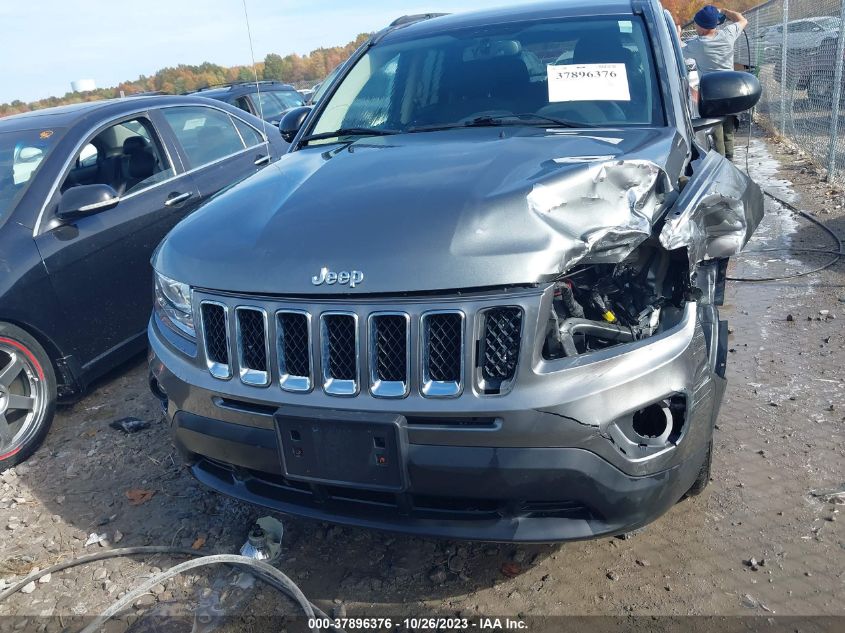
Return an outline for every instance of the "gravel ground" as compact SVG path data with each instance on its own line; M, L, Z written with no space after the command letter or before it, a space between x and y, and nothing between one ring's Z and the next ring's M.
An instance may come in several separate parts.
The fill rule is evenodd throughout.
M729 283L724 314L732 323L729 385L715 437L713 482L702 496L682 502L642 532L625 539L615 538L553 546L514 546L448 542L405 537L282 517L285 527L281 567L324 611L351 616L482 616L593 615L632 616L741 615L778 616L845 615L845 507L813 491L845 490L845 294L842 263L820 274L771 284ZM29 462L0 474L0 586L16 581L32 569L109 547L172 545L210 553L237 552L252 521L267 512L205 491L182 469L155 400L147 391L145 363L141 359L100 382L83 401L60 410L46 443ZM99 562L57 573L0 604L0 616L0 630L78 630L84 617L96 614L147 577L184 559L159 556ZM109 630L152 630L138 614L191 614L198 606L213 612L217 600L231 613L250 613L238 626L213 619L199 630L259 630L262 615L295 612L264 587L234 588L232 572L219 568L164 582L141 600L139 608L110 625ZM813 167L796 151L754 138L749 170L765 188L795 203L845 238L844 194L820 182ZM768 199L767 216L751 247L830 245L829 236ZM785 262L770 254L737 260L732 276L768 276L812 267L826 260L819 254L785 254ZM109 422L127 415L153 422L149 429L129 436L108 427ZM102 535L106 542L85 546L90 534ZM191 618L169 629L191 631Z

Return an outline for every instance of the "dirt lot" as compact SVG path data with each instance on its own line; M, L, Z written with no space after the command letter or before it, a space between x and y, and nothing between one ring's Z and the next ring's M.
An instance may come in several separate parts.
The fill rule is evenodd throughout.
M845 482L845 294L842 262L823 273L779 283L730 283L724 312L732 326L728 389L716 435L713 481L703 496L682 502L646 530L627 539L613 538L564 545L523 547L424 540L286 518L281 568L324 610L351 616L515 615L747 615L776 616L845 615L845 507L812 495L811 490L842 489ZM112 546L151 545L201 546L203 552L237 552L252 520L267 512L204 491L180 465L154 398L147 392L145 364L142 359L105 380L78 404L60 411L47 442L28 463L0 474L0 529L3 533L0 578L9 584L31 569L110 546L84 544L91 533L104 534ZM100 562L59 573L0 604L0 625L0 629L78 630L79 616L96 614L146 577L183 559L162 556ZM800 205L845 238L844 195L819 182L813 168L794 152L754 139L749 170L765 188ZM768 199L768 215L751 247L795 246L830 247L830 237ZM219 569L167 582L141 601L147 611L175 608L187 612L228 577ZM818 254L790 255L785 263L772 253L738 260L733 276L768 276L812 267L826 260ZM277 608L272 591L252 589L228 599L230 608L270 614ZM108 422L126 415L154 422L150 429L130 436L108 428ZM148 501L133 506L125 494L134 488L155 493Z

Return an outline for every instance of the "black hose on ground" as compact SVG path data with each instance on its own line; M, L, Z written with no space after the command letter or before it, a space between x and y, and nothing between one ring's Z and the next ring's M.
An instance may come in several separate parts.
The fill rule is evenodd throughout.
M28 575L20 581L0 592L0 602L19 591L28 584L36 581L46 575L81 565L112 558L140 555L163 554L192 557L200 560L189 561L166 570L155 576L152 585L148 582L128 593L135 597L126 604L129 604L148 590L140 587L153 586L162 580L192 568L217 563L250 567L251 572L298 603L309 618L316 616L322 619L328 619L328 615L312 603L307 600L295 584L280 571L265 563L254 565L256 561L245 557L227 554L206 556L194 550L164 546L137 546L100 551L61 562ZM126 596L95 620L99 626L115 612L116 605L121 605L117 610L124 608L123 602ZM96 630L91 628L93 624L85 629Z
M831 267L845 256L845 247L842 240L833 231L811 215L799 209L790 203L763 189L764 194L795 213L803 217L816 225L828 234L837 243L838 251L830 250L786 247L780 248L772 248L749 251L739 254L739 256L750 255L757 253L788 250L794 252L814 252L832 254L832 259L826 263L810 270L782 276L756 278L734 277L726 277L731 281L747 282L751 283L762 282L783 281L816 273Z

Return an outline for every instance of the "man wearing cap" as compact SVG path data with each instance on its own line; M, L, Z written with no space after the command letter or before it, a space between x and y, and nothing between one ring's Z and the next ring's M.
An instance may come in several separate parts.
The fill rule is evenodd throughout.
M720 70L734 70L734 44L748 23L741 13L725 9L720 10L712 5L707 5L698 11L693 18L698 36L686 42L684 57L694 59L701 75ZM729 115L722 126L715 128L716 150L730 160L733 160L735 118ZM716 29L723 19L723 16L733 22L721 29Z

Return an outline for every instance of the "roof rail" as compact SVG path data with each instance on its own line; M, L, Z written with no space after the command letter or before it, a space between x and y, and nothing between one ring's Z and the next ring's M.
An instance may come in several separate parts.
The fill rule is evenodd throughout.
M449 15L448 13L426 13L422 14L417 14L401 16L389 24L389 27L395 27L402 26L442 16Z
M195 92L201 92L207 90L226 88L232 89L233 88L244 85L253 85L257 83L260 85L272 84L291 89L295 89L293 85L277 80L258 80L257 82L254 80L245 80L243 81L225 82L216 84L212 84L199 88Z

